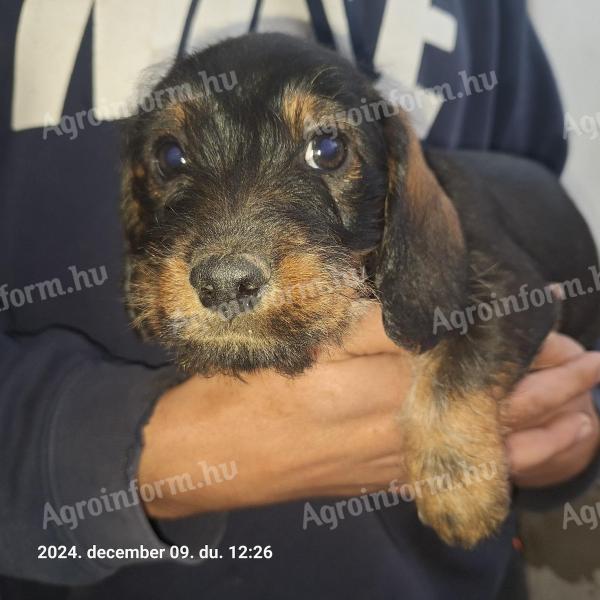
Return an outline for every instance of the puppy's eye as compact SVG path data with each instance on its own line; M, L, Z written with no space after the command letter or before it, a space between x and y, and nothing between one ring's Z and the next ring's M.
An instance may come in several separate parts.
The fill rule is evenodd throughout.
M159 144L156 151L156 156L159 170L161 175L165 178L170 178L180 173L187 163L185 155L180 145L175 140L167 140Z
M306 163L312 168L326 171L330 171L339 168L343 163L346 157L347 151L345 143L342 139L328 135L318 135L311 140L306 149L305 158Z

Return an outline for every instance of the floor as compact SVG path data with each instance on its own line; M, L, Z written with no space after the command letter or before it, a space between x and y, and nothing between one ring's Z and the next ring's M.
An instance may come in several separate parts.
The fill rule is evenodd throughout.
M527 576L531 600L600 600L600 480L588 493L570 504L573 510L562 506L558 509L547 513L523 513L520 518L521 530L525 556L528 563ZM562 528L566 522L566 529Z

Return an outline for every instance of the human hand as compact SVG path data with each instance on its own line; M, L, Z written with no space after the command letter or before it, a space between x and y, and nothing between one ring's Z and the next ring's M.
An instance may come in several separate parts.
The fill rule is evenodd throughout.
M344 348L325 353L312 368L298 378L288 378L268 370L244 376L245 382L226 376L207 378L195 376L170 390L160 398L144 433L145 442L139 469L139 485L156 483L186 473L198 480L199 460L211 465L234 463L237 475L232 478L181 493L171 493L168 486L162 486L162 497L146 503L146 510L152 517L173 518L202 512L224 510L308 497L356 495L364 488L371 491L389 487L391 481L402 477L402 439L397 416L412 379L411 365L406 353L387 338L383 329L380 307L374 304L349 337Z
M587 467L597 452L600 445L600 426L590 390L600 382L600 352L587 352L574 340L564 335L552 332L546 339L532 367L534 371L525 376L508 399L503 416L503 422L511 429L506 441L513 482L522 487L539 487L556 484L574 477Z

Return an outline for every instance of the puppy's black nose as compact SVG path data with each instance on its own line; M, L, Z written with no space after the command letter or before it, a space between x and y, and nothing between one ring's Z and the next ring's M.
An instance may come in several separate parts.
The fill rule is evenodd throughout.
M192 268L190 275L190 282L197 292L201 303L206 307L217 311L226 304L232 301L238 301L244 310L251 310L257 302L260 293L270 278L270 270L265 260L257 256L248 254L237 254L228 256L212 255L204 258Z

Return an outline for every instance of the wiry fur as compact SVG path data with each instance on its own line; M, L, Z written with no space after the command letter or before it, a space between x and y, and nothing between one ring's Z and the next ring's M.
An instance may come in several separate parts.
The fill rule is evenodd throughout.
M229 40L177 62L155 90L186 84L193 89L193 97L169 101L162 109L134 116L126 126L123 177L123 219L128 240L127 299L137 328L171 348L177 362L185 371L239 373L268 367L293 375L309 367L322 347L339 343L373 296L381 301L386 331L391 338L414 353L415 385L402 410L406 462L412 483L448 475L459 479L482 463L493 465L495 477L462 484L446 494L429 494L417 500L420 515L445 541L469 547L496 531L507 513L509 502L508 474L499 419L502 401L529 366L546 334L560 321L561 330L589 344L600 328L598 304L593 294L572 299L562 307L548 303L527 311L473 323L465 335L455 330L434 330L436 309L447 316L472 304L517 293L524 283L533 288L578 277L586 290L593 283L587 268L597 264L596 250L583 220L554 177L531 162L502 155L435 151L423 152L405 117L386 110L379 119L352 122L348 110L369 103L386 106L367 80L336 54L288 36L268 33ZM258 304L229 320L203 306L190 282L190 268L200 257L233 253L255 253L268 261L271 279ZM345 165L327 174L309 169L303 157L312 132L320 129L344 135L349 151ZM166 182L157 173L155 147L165 137L176 138L189 158L184 173ZM214 93L198 85L198 72L215 75L233 70L239 80L235 89Z

